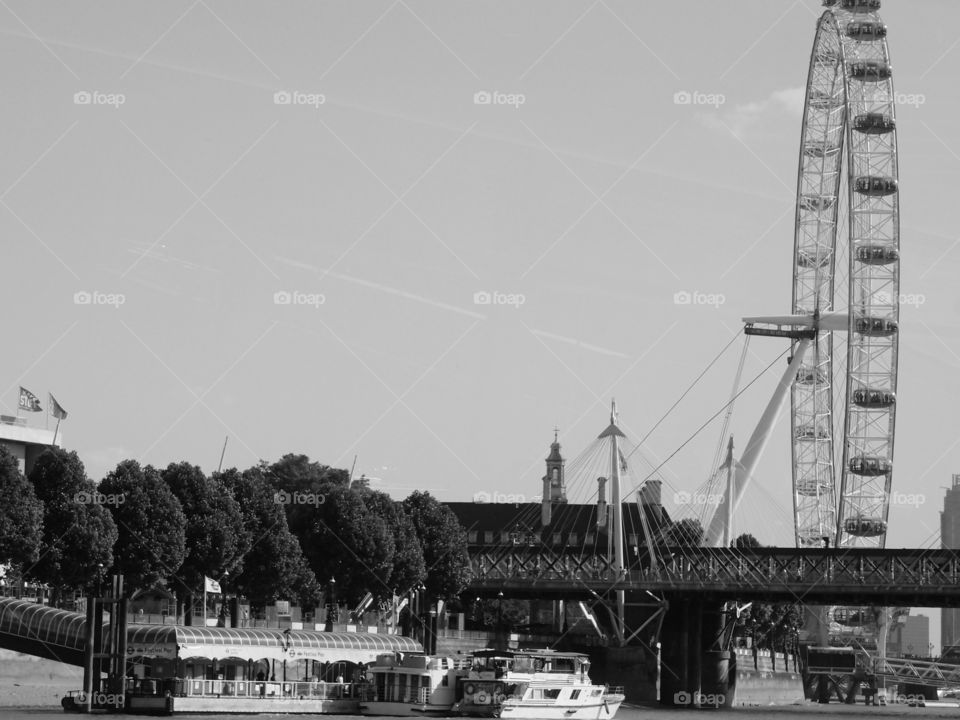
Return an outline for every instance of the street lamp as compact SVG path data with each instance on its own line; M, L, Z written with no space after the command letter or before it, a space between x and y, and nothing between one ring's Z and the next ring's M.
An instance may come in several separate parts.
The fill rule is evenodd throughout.
M498 591L498 626L502 627L503 623L502 608L502 603L504 595L502 591Z

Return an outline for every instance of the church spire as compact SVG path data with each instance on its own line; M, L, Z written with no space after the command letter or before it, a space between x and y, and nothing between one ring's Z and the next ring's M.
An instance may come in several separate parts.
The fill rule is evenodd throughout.
M567 503L564 470L565 461L561 454L558 438L559 429L555 426L554 430L555 434L554 441L550 447L550 453L546 459L546 474L543 479L544 483L544 499L554 503Z

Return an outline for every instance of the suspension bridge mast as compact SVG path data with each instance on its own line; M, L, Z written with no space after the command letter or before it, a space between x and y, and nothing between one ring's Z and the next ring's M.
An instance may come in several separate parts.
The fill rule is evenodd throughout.
M608 535L608 562L619 579L626 571L624 546L622 493L621 484L622 454L619 447L619 438L626 438L617 425L618 418L615 400L611 400L610 424L598 437L598 439L610 438L610 458L611 494L610 503L610 529ZM619 589L616 593L616 631L619 638L623 638L625 623L625 592Z

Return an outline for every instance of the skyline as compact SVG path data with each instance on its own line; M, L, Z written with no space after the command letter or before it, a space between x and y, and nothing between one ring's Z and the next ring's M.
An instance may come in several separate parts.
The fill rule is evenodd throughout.
M723 9L707 2L639 7L610 2L451 7L437 2L264 6L254 3L107 4L85 15L66 6L9 5L2 25L9 61L1 71L14 112L1 121L9 141L1 185L9 278L2 291L15 339L4 361L3 413L14 413L17 385L54 394L71 415L60 430L96 480L127 456L159 466L182 459L213 471L229 435L225 466L244 467L294 451L335 467L356 467L397 498L425 488L444 500L466 500L478 492L535 494L555 425L569 461L605 427L611 397L617 397L622 427L633 442L643 438L740 327L742 316L787 312L802 92L819 2L771 6L758 0ZM923 12L892 0L884 4L897 91L903 208L902 328L894 491L918 501L892 505L888 547L938 545L939 488L957 468L958 421L939 407L957 392L960 340L954 319L960 303L951 277L960 257L948 208L960 147L949 135L956 101L948 95L960 57L947 28L960 12L947 2L926 3ZM791 544L789 444L784 414L742 507L764 544ZM668 456L729 398L738 351L734 348L643 445L649 467ZM664 501L703 484L716 440L716 422L663 469ZM742 446L777 380L771 372L737 402L733 430ZM745 383L786 349L784 343L753 341L744 372Z

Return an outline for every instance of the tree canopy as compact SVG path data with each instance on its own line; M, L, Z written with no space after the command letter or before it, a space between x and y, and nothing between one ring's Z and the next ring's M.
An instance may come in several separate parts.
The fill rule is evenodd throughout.
M424 583L430 597L449 599L458 595L466 588L469 563L466 532L453 512L427 492L415 491L403 501L403 508L411 518L422 548L427 575Z
M124 460L100 483L99 491L114 501L108 504L117 526L118 538L115 548L113 570L124 574L130 588L146 588L175 578L186 556L186 533L187 521L180 502L155 468L149 465L142 467L134 460Z
M43 504L36 496L33 486L20 471L17 459L4 448L0 446L0 497L3 501L0 505L0 564L12 564L20 568L30 565L38 559L42 540L43 512Z
M185 542L185 558L172 585L176 589L194 592L202 590L205 575L217 579L238 573L252 542L249 531L244 523L240 505L218 477L207 477L200 467L183 462L170 464L160 475L180 502L186 519Z
M108 497L102 494L87 476L83 465L76 453L54 447L44 451L36 461L28 477L37 497L43 505L42 537L38 562L25 569L25 577L51 585L55 591L89 589L95 588L102 575L114 562L113 550L118 538L118 530L106 504Z

